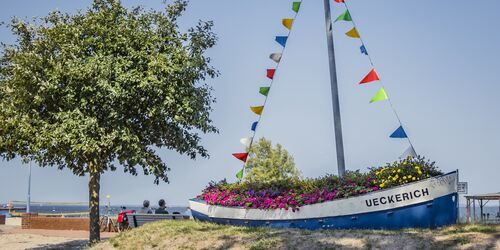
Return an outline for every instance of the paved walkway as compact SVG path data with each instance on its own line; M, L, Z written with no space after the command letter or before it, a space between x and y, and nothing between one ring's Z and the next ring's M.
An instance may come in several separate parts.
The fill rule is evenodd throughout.
M0 249L55 249L83 249L88 242L88 231L56 230L28 229L22 229L18 226L0 225ZM108 238L116 234L114 233L101 233L101 238Z

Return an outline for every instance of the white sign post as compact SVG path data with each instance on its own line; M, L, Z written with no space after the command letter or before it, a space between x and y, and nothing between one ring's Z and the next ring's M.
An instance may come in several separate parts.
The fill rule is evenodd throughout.
M467 194L468 192L468 183L466 182L458 182L457 189L458 189L458 193L461 194Z

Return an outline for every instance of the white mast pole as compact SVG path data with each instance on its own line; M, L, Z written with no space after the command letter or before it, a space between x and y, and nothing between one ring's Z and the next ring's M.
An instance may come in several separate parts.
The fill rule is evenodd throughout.
M331 85L332 99L334 126L335 137L336 143L336 148L338 171L339 176L344 176L345 172L345 164L343 142L340 109L338 89L337 80L335 60L334 46L333 39L333 30L332 26L330 4L330 0L324 0L324 1L326 28L327 42L329 59L330 75Z

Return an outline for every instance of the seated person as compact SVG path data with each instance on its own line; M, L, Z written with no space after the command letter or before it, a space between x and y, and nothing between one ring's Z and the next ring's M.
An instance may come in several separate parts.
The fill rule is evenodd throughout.
M148 200L144 200L143 203L143 207L139 209L138 214L152 214L153 212L149 206L150 206L150 202Z
M155 214L168 214L168 211L166 209L165 201L164 199L160 199L158 203L159 206L160 207L155 210Z

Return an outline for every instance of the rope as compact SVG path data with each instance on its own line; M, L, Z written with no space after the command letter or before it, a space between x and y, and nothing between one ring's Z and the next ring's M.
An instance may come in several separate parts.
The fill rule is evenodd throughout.
M351 17L351 21L354 27L357 31L359 35L362 46L364 46L367 55L369 60L370 65L374 68L375 68L372 58L368 52L368 49L359 31L358 27L355 22L350 10L349 9L346 0L343 1L343 2L346 9ZM393 104L390 96L388 96L388 101L391 108L393 112L401 127L405 127L402 122ZM410 146L415 150L415 149L407 133L406 134L406 138ZM379 84L380 84L382 88L386 89L382 81L383 80L379 80ZM378 71L377 74L378 76Z
M264 113L266 109L266 104L269 98L272 88L274 82L281 62L283 60L284 54L285 51L287 47L285 43L281 51L281 57L279 62L277 62L274 75L269 85L269 91L265 97L265 99L263 105L263 109L257 120L257 125L252 135L248 148L248 152L250 152L258 130L260 122ZM299 11L297 11L293 17L293 23L286 36L287 36L287 45L290 38L293 28L295 26L297 19L299 13L301 12L300 9L302 9L304 1L301 1L301 5L300 6ZM243 170L245 171L246 167L246 162L243 166Z

